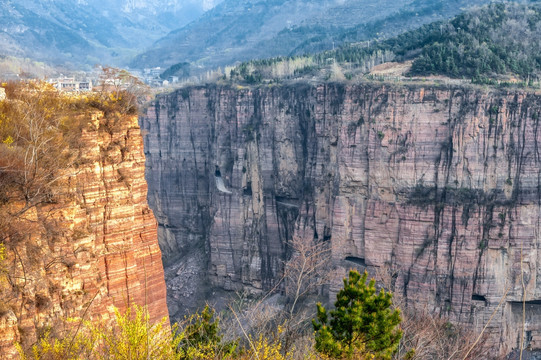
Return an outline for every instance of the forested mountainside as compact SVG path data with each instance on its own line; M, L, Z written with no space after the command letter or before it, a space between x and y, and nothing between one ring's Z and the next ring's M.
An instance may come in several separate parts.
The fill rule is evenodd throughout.
M9 55L29 58L56 64L71 64L75 66L101 64L123 65L136 54L170 31L191 22L219 1L195 1L169 0L165 1L137 0L115 0L111 1L99 0L74 1L68 0L5 0L0 3L0 55Z
M497 80L520 82L529 85L539 82L541 63L540 49L541 27L541 6L537 4L522 4L500 3L465 12L448 21L435 22L386 40L347 45L334 50L311 55L250 61L231 69L225 73L225 78L252 83L291 78L331 77L333 71L348 79L368 73L374 66L388 62L412 62L406 67L403 76L419 76L442 75L449 77L471 80L475 82L496 84Z
M334 1L282 0L265 1L257 0L227 0L194 22L183 28L172 32L161 40L157 41L151 49L137 57L132 63L133 67L152 66L171 66L175 64L187 62L192 64L192 73L252 59L313 53L330 49L343 43L389 37L437 20L445 20L456 15L463 9L490 2L482 0L467 1L459 0L409 0L389 1L359 0Z

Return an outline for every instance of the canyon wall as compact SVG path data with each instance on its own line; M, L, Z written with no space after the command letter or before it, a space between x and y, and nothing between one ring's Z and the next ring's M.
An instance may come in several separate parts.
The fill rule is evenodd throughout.
M208 277L214 288L259 292L270 288L280 276L282 263L288 256L288 243L294 236L331 243L333 265L344 272L353 265L368 270L371 275L388 273L394 292L405 299L408 306L425 309L480 331L495 311L495 315L487 328L494 351L506 353L517 347L521 331L523 294L526 302L526 347L541 349L541 269L540 232L541 171L539 154L541 95L521 92L452 87L375 84L354 85L332 84L317 85L294 84L253 88L211 86L187 88L159 97L140 121L144 130L150 203L159 221L160 244L166 264L172 265L195 248L203 248L206 254ZM342 285L338 280L330 293Z
M52 336L64 337L72 333L66 319L71 318L109 322L114 316L114 306L122 311L132 304L147 305L152 322L168 316L166 301L164 275L157 235L157 223L147 203L147 187L144 175L143 141L136 116L123 116L113 115L107 118L100 112L82 115L82 129L71 152L79 152L76 163L59 173L62 183L55 198L28 209L21 203L3 204L3 210L10 214L18 214L17 223L23 236L3 238L7 251L5 263L6 276L0 282L4 303L0 313L0 353L7 359L18 357L13 342L20 341L25 348L36 342L37 337L50 331Z

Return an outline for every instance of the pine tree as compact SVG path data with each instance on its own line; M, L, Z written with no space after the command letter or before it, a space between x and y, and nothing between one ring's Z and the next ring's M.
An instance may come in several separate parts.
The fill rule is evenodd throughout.
M351 270L348 278L344 278L344 288L337 293L337 300L335 304L335 309L328 312L319 302L317 306L317 319L312 320L315 332L316 350L321 353L332 358L344 359L359 358L364 355L368 358L385 359L390 359L397 350L403 332L397 326L401 323L400 311L392 308L392 294L382 290L377 294L373 278L367 285L367 271L361 276L359 272Z
M214 318L214 310L207 305L201 313L197 313L187 318L182 330L177 335L180 343L179 350L181 360L210 359L223 359L227 358L235 352L237 345L237 341L229 342L223 342L220 333L219 320Z

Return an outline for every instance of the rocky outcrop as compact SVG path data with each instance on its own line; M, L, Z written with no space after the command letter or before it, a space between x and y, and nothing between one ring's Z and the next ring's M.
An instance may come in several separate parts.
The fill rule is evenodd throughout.
M141 121L144 130L150 203L159 221L160 242L165 261L171 263L195 247L207 247L209 280L220 289L259 291L270 288L280 276L282 263L287 257L287 243L295 236L330 242L334 266L345 269L351 266L366 267L371 275L389 273L394 291L402 295L409 306L426 309L480 331L495 311L488 329L491 344L502 354L517 348L522 327L522 299L526 300L526 343L531 348L541 348L541 270L540 233L541 170L539 153L541 97L533 93L429 86L355 85L327 84L316 86L297 84L260 88L195 87L159 97Z
M164 275L158 243L156 221L147 203L147 186L144 177L144 164L143 143L136 116L104 117L102 113L83 115L82 130L76 142L79 153L76 163L64 171L65 180L56 198L25 211L17 220L25 229L26 237L18 242L13 238L4 239L7 248L6 273L9 281L0 280L0 290L4 289L7 309L0 309L0 353L14 355L14 341L21 340L24 347L34 343L37 337L51 330L51 335L65 336L67 318L79 318L109 321L114 315L113 306L123 310L132 304L147 305L152 322L167 316ZM23 204L8 204L11 214L17 213Z
M13 312L14 311L8 310L10 311L4 311L0 316L0 349L5 359L13 359L18 357L18 353L17 349L13 344L20 342L20 335L17 324L17 318Z

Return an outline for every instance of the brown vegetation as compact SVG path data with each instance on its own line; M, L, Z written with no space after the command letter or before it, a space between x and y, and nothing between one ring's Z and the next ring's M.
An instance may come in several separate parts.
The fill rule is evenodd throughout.
M0 250L0 276L0 312L12 312L20 320L30 307L46 314L55 305L50 296L63 296L61 285L51 282L48 277L56 266L69 271L73 267L75 255L64 252L59 240L79 237L88 230L70 223L58 210L75 199L74 176L88 160L87 149L82 149L81 136L84 130L97 126L108 127L113 131L136 112L126 99L125 90L120 90L113 96L104 92L79 95L60 93L49 84L41 82L13 83L2 84L6 92L6 99L0 101ZM36 317L35 324L27 322L26 328L35 328L43 334L47 332L54 336L62 327L50 330L51 321ZM21 337L28 338L21 327Z
M0 102L0 226L2 236L0 240L4 242L8 248L28 235L29 229L37 226L48 227L46 220L36 224L28 213L32 208L44 204L53 204L60 199L67 187L63 184L77 166L80 152L78 139L84 126L88 126L88 121L98 110L110 113L105 124L113 129L121 120L121 114L133 113L133 107L127 105L129 97L122 91L110 95L106 101L104 93L94 93L87 96L62 94L58 92L47 83L31 82L29 83L5 83L7 99Z

